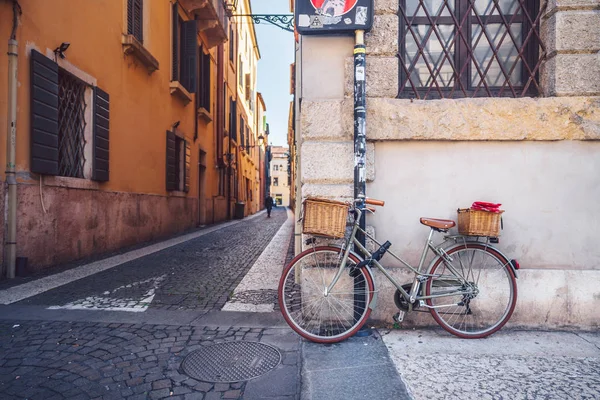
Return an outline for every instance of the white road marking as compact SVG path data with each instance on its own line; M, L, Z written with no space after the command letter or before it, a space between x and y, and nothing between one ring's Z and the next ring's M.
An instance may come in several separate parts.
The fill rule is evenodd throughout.
M5 305L14 303L89 276L115 267L125 263L148 255L205 235L224 228L234 225L240 222L253 219L264 214L264 210L242 220L231 221L200 231L188 234L139 249L71 269L67 271L42 278L3 290L0 290L0 304Z
M104 296L114 294L124 289L131 288L149 283L152 284L151 288L144 293L142 299L126 298L114 298L108 297L92 296L72 302L62 306L51 306L47 309L91 310L104 310L117 311L144 312L150 305L154 297L159 285L166 277L165 275L121 286L115 289L111 292L103 292Z
M265 290L277 290L284 265L290 240L294 227L294 222L293 213L287 209L288 218L278 231L246 275L235 289L233 296L234 300L236 294L248 291ZM255 304L241 303L228 301L223 307L221 311L272 312L274 304Z

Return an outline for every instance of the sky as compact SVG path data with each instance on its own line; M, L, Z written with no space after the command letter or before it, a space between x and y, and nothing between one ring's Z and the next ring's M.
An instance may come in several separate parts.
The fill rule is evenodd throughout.
M261 58L258 64L258 90L264 98L267 110L267 120L270 130L269 140L271 145L280 146L287 146L287 135L289 112L289 105L293 98L290 94L290 64L294 62L294 37L292 32L288 32L265 22L255 25ZM289 0L251 0L252 14L290 14L289 5Z

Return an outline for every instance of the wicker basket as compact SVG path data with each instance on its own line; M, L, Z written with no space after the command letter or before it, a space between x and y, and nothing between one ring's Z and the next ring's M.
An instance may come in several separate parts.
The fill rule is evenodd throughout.
M505 211L501 211L497 213L470 209L458 209L458 230L461 235L479 236L498 237L501 225L501 214Z
M347 217L348 216L349 204L337 201L319 198L309 197L303 201L303 233L336 238L344 237L345 233Z

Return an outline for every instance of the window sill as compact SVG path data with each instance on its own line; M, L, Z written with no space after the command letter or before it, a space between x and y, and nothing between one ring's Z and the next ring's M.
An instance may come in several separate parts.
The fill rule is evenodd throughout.
M199 107L197 111L198 117L202 119L208 123L213 121L212 116L210 112L203 107Z
M132 55L138 59L147 69L149 73L153 73L155 71L159 69L159 63L157 59L153 57L151 53L131 34L122 34L122 40L123 50L126 55Z
M174 190L176 191L169 191L168 194L169 197L187 197L188 193L184 191Z
M182 86L180 82L176 81L172 81L171 83L170 81L170 91L171 95L174 95L182 100L184 103L186 105L192 101L192 95Z

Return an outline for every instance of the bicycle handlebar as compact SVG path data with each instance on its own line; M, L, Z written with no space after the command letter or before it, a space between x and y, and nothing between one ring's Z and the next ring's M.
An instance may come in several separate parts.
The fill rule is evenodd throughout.
M385 204L386 203L382 200L380 200L369 198L365 198L364 202L367 204L377 206L384 206Z

